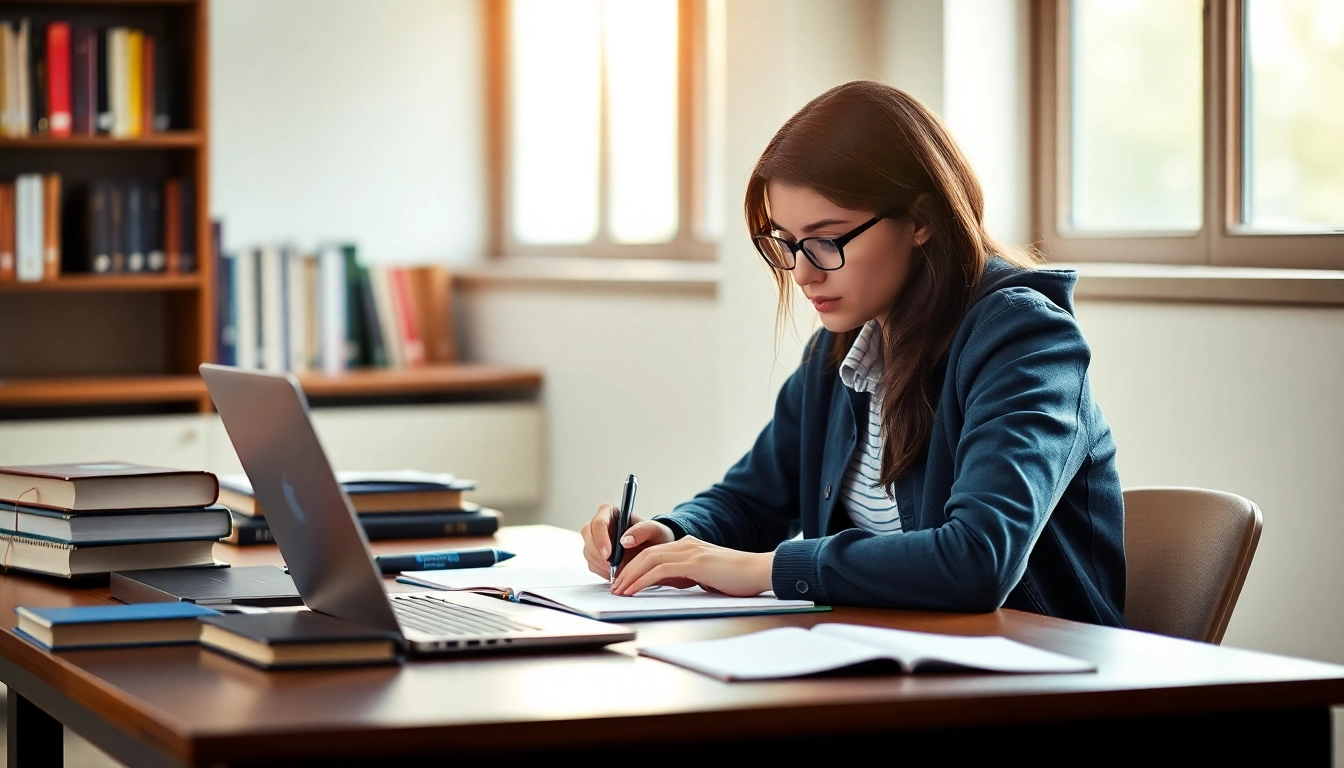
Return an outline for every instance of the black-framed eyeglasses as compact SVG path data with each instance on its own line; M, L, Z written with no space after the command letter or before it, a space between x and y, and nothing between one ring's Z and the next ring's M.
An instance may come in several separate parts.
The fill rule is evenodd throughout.
M802 251L811 264L822 271L834 271L844 266L844 246L885 218L896 219L906 214L906 208L896 208L880 213L861 225L838 237L807 237L796 242L765 234L755 235L753 239L757 250L769 265L776 269L787 271L795 269L797 252Z

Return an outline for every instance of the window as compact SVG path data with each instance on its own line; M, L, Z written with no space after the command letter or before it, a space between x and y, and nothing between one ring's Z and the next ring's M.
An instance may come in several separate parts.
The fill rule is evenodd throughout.
M714 251L705 241L705 196L697 192L704 175L704 0L500 0L486 4L488 121L491 187L491 249L496 255L545 254L679 258L709 258Z
M1046 240L1044 248L1055 260L1153 262L1296 268L1344 269L1344 88L1344 0L1044 0L1033 4L1034 229Z

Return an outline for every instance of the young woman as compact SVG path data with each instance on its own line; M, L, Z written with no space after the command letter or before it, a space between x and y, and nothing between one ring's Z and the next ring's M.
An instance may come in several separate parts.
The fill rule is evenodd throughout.
M970 166L939 119L904 92L873 82L852 82L827 91L792 117L770 141L747 184L746 221L779 286L782 313L795 283L816 309L824 327L809 343L801 365L782 387L771 423L722 481L666 514L634 522L622 539L627 555L611 591L628 596L654 584L690 585L737 595L774 594L823 604L978 612L1008 607L1098 624L1123 626L1125 576L1122 499L1111 432L1092 396L1088 378L1090 353L1072 313L1073 272L1034 269L1034 257L996 245L983 228L983 194ZM585 556L592 571L607 576L615 507L604 503L583 530Z

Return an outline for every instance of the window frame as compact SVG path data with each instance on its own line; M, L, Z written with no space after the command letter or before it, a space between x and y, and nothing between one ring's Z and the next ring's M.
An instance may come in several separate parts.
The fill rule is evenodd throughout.
M1244 159L1242 122L1245 117L1242 84L1244 76L1244 0L1205 0L1203 7L1203 216L1201 228L1193 234L1156 232L1090 233L1071 231L1067 227L1071 180L1070 155L1070 0L1036 0L1031 5L1031 41L1032 199L1031 224L1042 250L1054 261L1184 264L1287 269L1344 269L1344 228L1336 232L1289 234L1248 230L1242 226Z
M612 242L609 231L610 190L607 170L610 148L606 133L606 88L603 84L598 184L598 233L591 242L578 244L537 244L518 242L512 229L512 142L510 118L510 24L513 3L509 0L492 0L483 4L487 183L487 253L490 257L543 256L695 260L716 259L717 246L696 236L705 229L706 140L705 118L706 110L705 0L678 0L678 228L673 238L665 243L635 244Z

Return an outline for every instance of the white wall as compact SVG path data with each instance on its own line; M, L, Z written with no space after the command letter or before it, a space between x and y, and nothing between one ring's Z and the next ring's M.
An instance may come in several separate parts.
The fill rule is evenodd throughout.
M366 262L468 261L480 257L484 240L481 17L477 0L400 0L385 3L362 0L224 0L211 5L211 214L223 218L225 246L230 249L286 240L307 248L329 239L357 240Z

